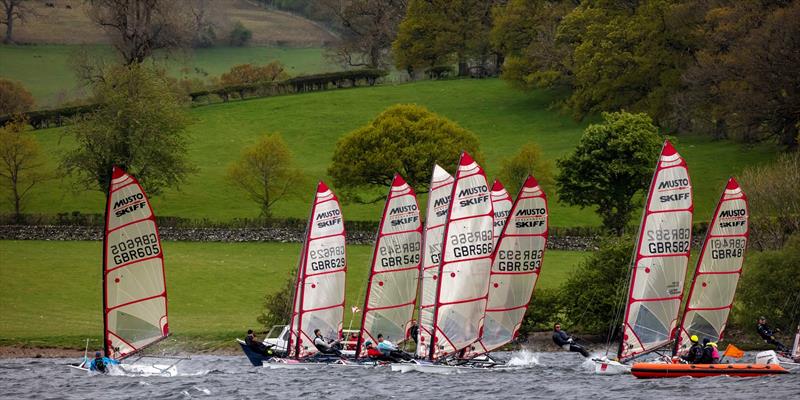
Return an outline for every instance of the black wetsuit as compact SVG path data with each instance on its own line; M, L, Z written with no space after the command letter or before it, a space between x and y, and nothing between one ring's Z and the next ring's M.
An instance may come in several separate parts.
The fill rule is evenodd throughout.
M337 349L333 347L329 344L327 342L324 338L320 337L316 337L314 340L314 344L320 353L325 354L331 355L342 356L342 353Z
M91 370L97 371L104 374L108 372L106 365L103 359L101 358L95 358L92 362Z
M780 342L776 340L772 331L767 324L758 324L757 329L758 333L767 344L774 345L777 351L782 352L788 352L788 348Z
M714 358L713 357L713 350L712 346L708 345L705 345L702 350L702 355L700 358L696 363L699 364L715 364L716 362Z
M416 324L411 327L409 331L409 335L416 345L418 342L419 327Z
M704 356L704 350L703 346L699 343L694 343L689 349L687 354L681 357L684 360L690 363L700 363Z
M261 354L266 354L268 347L261 342L256 339L254 334L248 334L245 339L245 343L253 350Z
M571 352L578 352L585 357L589 357L588 351L581 346L573 343L570 341L572 340L566 332L562 330L558 331L554 331L552 338L555 344Z

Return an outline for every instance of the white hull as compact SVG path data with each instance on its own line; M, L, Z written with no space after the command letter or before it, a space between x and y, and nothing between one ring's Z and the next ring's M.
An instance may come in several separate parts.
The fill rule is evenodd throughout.
M592 359L594 366L594 370L595 374L605 375L609 375L630 374L631 366L620 363L616 361L610 360L604 358L602 359Z
M108 375L115 376L160 376L171 377L179 375L176 365L163 365L155 364L151 365L133 364L118 364L109 367ZM92 374L99 374L99 373L80 366L72 365L68 365L72 370Z
M779 356L776 352L772 350L768 350L757 353L755 361L756 364L778 364L787 369L793 372L800 371L800 363L797 363L790 359L783 357Z

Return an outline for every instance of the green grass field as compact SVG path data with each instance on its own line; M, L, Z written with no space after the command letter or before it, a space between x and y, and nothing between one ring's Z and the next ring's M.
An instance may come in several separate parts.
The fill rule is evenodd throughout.
M417 103L459 123L477 134L486 160L485 168L490 178L498 171L502 159L511 155L525 142L538 142L547 158L556 160L573 149L587 123L580 123L549 108L554 95L543 92L524 93L511 89L499 79L477 80L427 81L410 84L381 86L240 101L194 108L190 112L196 122L189 128L192 141L189 156L200 169L179 190L167 190L153 201L156 213L162 216L176 216L221 221L244 217L258 217L259 208L224 180L226 167L239 156L242 148L255 142L261 134L280 131L288 143L299 165L310 179L308 196L284 200L274 205L275 216L306 218L314 181L328 178L326 171L337 139L342 135L366 123L388 106L397 103ZM675 142L677 148L686 157L695 189L695 221L707 220L729 175L738 175L745 166L767 162L776 156L778 150L772 145L745 146L725 141L715 141L699 136L679 136ZM34 192L26 212L55 214L61 212L102 213L103 195L96 191L82 191L68 179L48 182ZM597 225L600 221L591 209L583 210L554 201L551 205L551 226ZM59 128L33 132L42 144L50 168L56 169L59 157L72 143ZM378 220L382 204L365 205L349 204L344 206L345 220ZM9 212L10 206L4 202L0 212ZM638 221L638 212L632 217Z
M0 77L7 78L19 81L34 95L38 108L46 108L56 106L60 101L82 97L78 83L70 63L70 56L81 47L72 45L38 45L20 46L0 45ZM303 74L332 71L338 69L324 58L322 49L317 48L231 47L217 47L206 49L198 49L191 52L171 54L164 64L175 77L187 76L204 79L222 74L235 65L248 63L262 65L275 60L282 61L291 76ZM113 57L111 47L95 45L85 48L97 57Z
M184 338L198 346L208 348L233 345L230 339L257 325L256 318L260 310L263 296L280 288L291 270L296 267L300 245L272 243L210 243L164 242L169 300L170 328L177 338ZM47 347L81 347L83 338L102 336L100 257L101 242L0 241L0 344L22 344ZM346 311L344 323L346 329L351 320L350 305L362 307L371 246L348 246L348 270ZM539 287L556 288L569 274L586 253L548 250ZM360 326L360 319L354 318L352 326Z

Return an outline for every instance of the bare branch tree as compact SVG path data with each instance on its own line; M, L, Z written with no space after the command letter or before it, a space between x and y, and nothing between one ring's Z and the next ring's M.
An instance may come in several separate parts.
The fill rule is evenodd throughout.
M27 17L33 13L29 0L0 0L0 4L3 8L0 17L0 24L6 25L6 33L3 42L6 44L13 43L13 28L15 20L24 23Z
M342 30L342 39L331 50L328 56L343 65L354 67L385 68L389 63L389 56L392 43L396 35L399 24L405 15L408 0L355 0L345 3L338 0L325 0L321 4L335 16Z

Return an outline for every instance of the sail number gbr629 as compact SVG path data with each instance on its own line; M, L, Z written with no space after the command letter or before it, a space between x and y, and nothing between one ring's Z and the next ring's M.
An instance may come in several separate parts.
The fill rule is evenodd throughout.
M343 244L342 246L327 247L309 250L310 265L312 271L319 272L333 269L344 268L345 264L345 248Z
M449 234L449 241L453 248L453 255L458 258L465 257L473 257L491 254L493 249L493 229L479 231L454 234Z
M678 228L676 229L661 229L647 230L644 232L647 240L647 249L650 254L658 254L681 253L688 251L691 232L689 228Z

